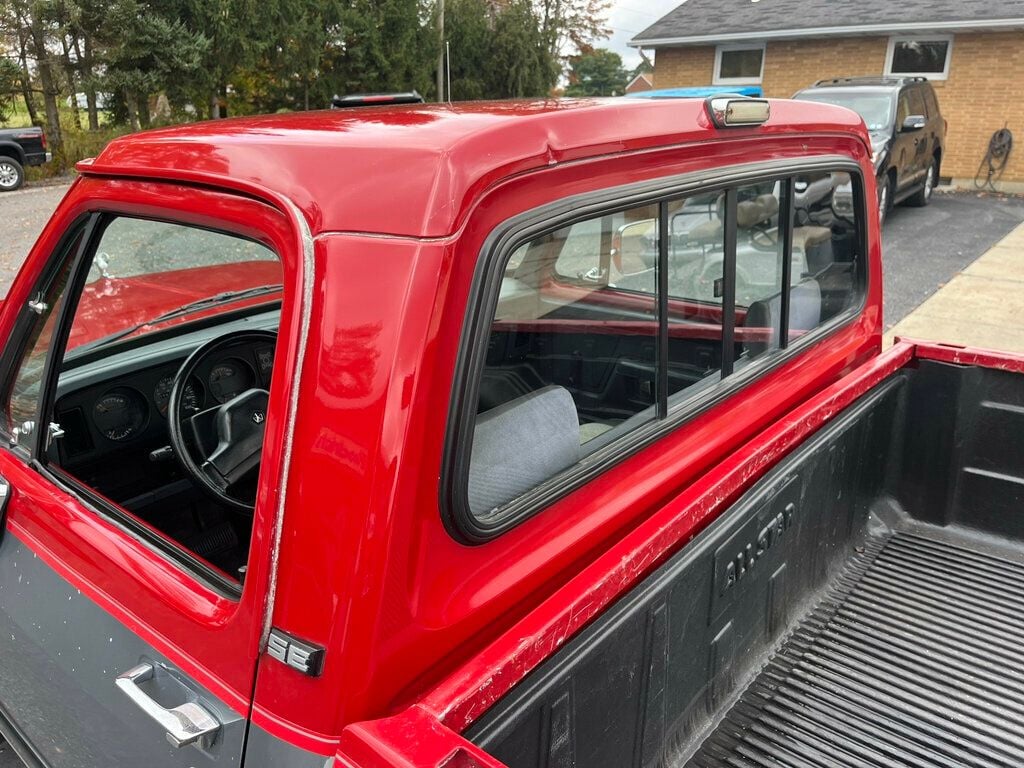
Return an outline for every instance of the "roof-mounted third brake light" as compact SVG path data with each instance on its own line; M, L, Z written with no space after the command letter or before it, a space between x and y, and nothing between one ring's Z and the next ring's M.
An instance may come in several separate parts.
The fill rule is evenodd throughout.
M770 106L768 100L726 95L712 97L706 100L707 111L714 125L719 128L757 125L765 123L770 118Z
M336 109L354 107L377 106L387 106L424 103L424 99L416 90L407 92L385 93L351 94L345 96L333 95L331 102L331 108Z

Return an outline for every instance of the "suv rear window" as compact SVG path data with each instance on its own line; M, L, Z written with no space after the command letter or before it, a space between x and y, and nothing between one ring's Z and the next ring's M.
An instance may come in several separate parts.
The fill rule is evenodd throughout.
M636 449L667 424L678 424L812 336L860 307L866 284L860 179L847 171L821 171L761 180L608 212L554 228L507 251L497 262L498 296L477 315L477 363L471 364L464 402L455 409L463 421L449 447L449 512L461 533L476 541L495 535L584 480L596 465L608 465Z

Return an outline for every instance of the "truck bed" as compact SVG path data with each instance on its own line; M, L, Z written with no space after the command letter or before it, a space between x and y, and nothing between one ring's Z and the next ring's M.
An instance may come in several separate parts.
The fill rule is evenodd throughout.
M705 741L689 764L706 768L722 766L1020 766L1024 760L1024 566L965 531L953 533L927 528L911 528L868 538L861 552L855 553L816 608L806 615Z
M1024 766L1024 429L1024 376L1004 371L922 361L883 383L768 473L737 503L516 687L465 735L511 768L574 766L789 766L815 768L858 766Z

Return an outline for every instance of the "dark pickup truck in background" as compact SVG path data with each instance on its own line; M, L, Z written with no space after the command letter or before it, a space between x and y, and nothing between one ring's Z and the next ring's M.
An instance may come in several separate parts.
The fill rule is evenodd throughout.
M40 127L28 127L24 128L0 129L0 192L14 191L24 184L24 167L40 165L52 161L52 154L48 151L45 132Z

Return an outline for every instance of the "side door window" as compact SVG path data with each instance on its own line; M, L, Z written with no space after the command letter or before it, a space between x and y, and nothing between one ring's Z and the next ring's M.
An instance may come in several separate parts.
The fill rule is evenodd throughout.
M251 552L254 525L266 526L267 514L254 500L260 482L263 427L277 417L267 409L282 305L290 306L277 249L290 248L287 219L263 204L207 190L190 190L188 195L165 195L166 221L94 213L73 227L41 276L32 302L23 312L3 397L10 450L0 450L0 474L11 487L6 529L0 531L0 634L11 639L0 656L0 711L5 731L51 766L144 764L157 767L240 763L253 686L266 585L265 569L247 579L254 557L265 563L265 545ZM128 204L149 189L125 183L112 192ZM211 210L224 219L223 230L211 228Z
M904 90L899 94L897 109L897 131L901 128L906 119L913 114L908 90Z
M592 474L594 465L619 459L668 422L677 422L707 403L714 393L740 382L818 329L858 307L864 293L863 233L856 214L863 186L848 173L823 171L758 181L618 210L559 227L519 245L502 260L500 289L487 321L477 326L484 346L470 396L450 460L465 468L451 497L456 524L472 539L485 539Z
M919 175L923 175L927 169L930 143L930 125L925 128L916 132L913 139L914 157L915 166ZM909 90L911 114L923 116L928 120L929 116L922 87L915 87Z
M82 246L84 226L80 224L70 233L59 254L50 267L49 274L44 276L31 301L30 312L25 315L29 329L25 335L20 353L16 358L5 360L11 378L7 385L8 398L4 416L5 430L15 444L22 443L33 434L37 427L46 363L62 307L66 299L68 284L78 251Z
M909 99L909 109L911 115L918 115L928 117L928 112L922 92L922 88L916 87L908 90L907 94Z
M274 329L282 292L281 262L267 246L238 236L180 224L127 217L103 219L83 287L78 296L56 384L52 420L63 434L47 450L48 464L127 523L140 528L172 556L231 589L240 584L244 576L258 469L258 455L234 456L235 446L250 440L255 451L261 447L276 340ZM263 413L259 425L233 414L235 410ZM168 347L200 352L195 360ZM236 419L227 433L217 420Z
M908 88L900 92L897 104L896 135L894 143L895 167L897 175L897 184L901 188L915 179L918 171L917 164L917 148L915 144L917 137L916 131L903 131L903 125L907 118L914 114Z

